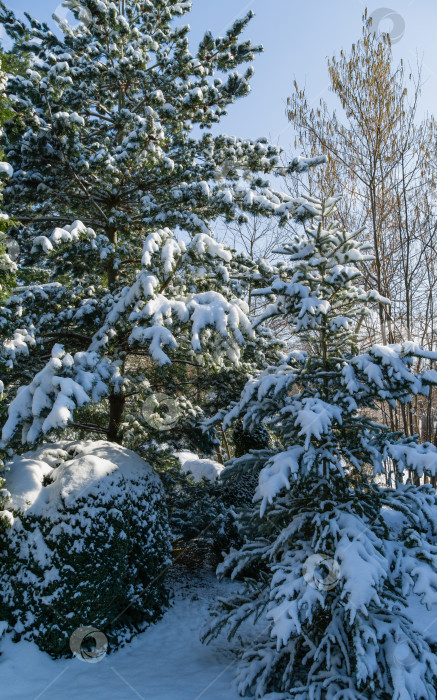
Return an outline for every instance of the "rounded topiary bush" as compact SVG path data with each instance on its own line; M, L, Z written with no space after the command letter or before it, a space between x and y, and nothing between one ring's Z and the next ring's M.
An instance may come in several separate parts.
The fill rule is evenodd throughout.
M89 626L106 634L110 649L118 647L160 616L169 602L162 575L170 559L169 532L164 494L160 480L151 466L131 451L113 443L99 441L50 444L14 459L8 464L7 487L11 495L7 506L15 518L8 532L8 544L0 565L2 608L7 610L17 639L23 636L34 641L52 656L71 655L70 637L77 628Z
M11 514L6 510L4 510L5 504L9 495L5 488L3 488L4 484L4 480L0 478L0 559L6 556L7 548L7 535L11 520ZM8 626L8 622L9 612L3 603L0 594L0 640ZM0 455L0 465L3 465L3 463Z

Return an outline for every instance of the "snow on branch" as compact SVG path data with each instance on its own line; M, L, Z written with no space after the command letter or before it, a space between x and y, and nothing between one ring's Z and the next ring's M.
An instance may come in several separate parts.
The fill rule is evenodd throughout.
M197 271L192 266L202 264L201 271L203 277L208 266L213 274L217 271L217 260L230 264L232 257L230 250L207 234L199 233L187 244L176 239L172 231L167 228L150 233L144 242L142 256L142 269L131 286L124 289L109 312L103 325L95 335L90 349L101 352L112 337L111 332L117 324L128 322L128 345L148 346L152 358L161 365L172 362L164 348L177 349L178 339L185 331L190 335L193 352L202 352L202 333L208 328L214 329L228 344L227 353L237 362L239 355L238 347L245 343L245 338L253 339L254 333L247 315L248 309L244 302L236 298L229 299L219 291L214 291L186 294L186 286L192 286Z
M2 439L6 442L11 440L19 425L23 424L22 443L33 443L43 434L65 427L73 418L74 411L92 401L97 403L108 391L108 381L114 371L107 360L101 360L95 352L78 352L73 356L63 350L63 346L57 344L53 347L50 360L41 371L37 373L29 385L21 387L9 407L7 420L2 430Z
M424 474L435 476L437 473L437 449L432 443L421 443L423 444L414 443L406 444L401 442L395 444L391 444L386 447L385 456L392 458L397 467L398 472L401 473L405 470L414 471L420 478Z
M287 175L295 172L300 173L304 173L309 171L313 167L323 164L327 162L326 156L319 156L311 158L306 158L302 156L298 156L294 158L286 169Z

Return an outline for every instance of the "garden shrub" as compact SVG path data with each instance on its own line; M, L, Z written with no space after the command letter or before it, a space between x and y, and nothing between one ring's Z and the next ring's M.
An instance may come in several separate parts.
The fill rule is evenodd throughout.
M99 441L49 444L11 460L6 476L8 489L11 494L7 507L13 513L13 522L8 531L8 545L0 559L1 607L6 610L17 641L22 637L34 640L39 647L54 657L71 655L69 643L71 635L78 627L92 626L108 637L109 649L115 649L161 616L169 601L163 574L169 561L170 545L166 506L161 482L155 471L135 453L114 443Z

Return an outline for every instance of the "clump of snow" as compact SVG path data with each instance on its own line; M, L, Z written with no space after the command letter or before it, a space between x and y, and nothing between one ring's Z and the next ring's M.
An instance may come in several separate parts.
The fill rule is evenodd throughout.
M52 252L55 248L64 243L73 243L79 241L81 235L85 235L88 239L92 239L96 237L95 233L92 228L87 228L80 220L76 220L70 225L66 225L62 228L56 227L52 230L51 234L47 236L43 235L38 236L33 239L32 253L37 253L40 249L46 254Z
M424 473L434 476L437 472L437 451L434 445L430 443L416 444L418 443L406 444L400 443L387 446L387 454L393 459L397 466L399 473L402 473L404 469L415 471L420 478Z
M36 237L33 241L33 245L31 250L31 254L37 252L40 247L44 253L48 253L53 250L53 246L49 239L45 236L41 235Z
M199 482L204 478L211 482L216 481L225 467L221 464L211 459L204 459L200 458L194 453L187 451L180 451L175 453L175 455L180 461L182 470L184 473L192 475L195 481Z
M10 178L13 174L13 170L12 166L9 163L5 162L0 162L0 173L5 173Z
M289 490L291 478L299 472L300 460L305 451L302 446L296 445L287 450L272 457L261 471L259 478L259 484L256 490L255 497L255 501L262 500L260 512L263 517L267 504L271 504L278 493L285 488Z

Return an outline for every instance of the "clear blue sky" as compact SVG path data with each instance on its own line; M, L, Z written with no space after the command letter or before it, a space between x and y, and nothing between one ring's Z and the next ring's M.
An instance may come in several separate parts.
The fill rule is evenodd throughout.
M415 64L417 54L423 60L425 84L421 104L421 111L437 114L437 2L433 0L385 0L367 3L360 0L214 0L193 0L193 11L182 20L192 27L192 47L208 28L215 34L220 34L238 17L253 9L256 14L246 33L254 43L263 44L265 52L256 59L251 94L230 108L229 114L221 124L221 131L240 136L252 137L267 136L288 150L292 145L292 130L285 117L285 102L292 89L293 80L306 87L308 96L315 104L321 96L329 100L326 58L342 48L347 50L361 35L361 16L366 5L370 13L385 4L403 19L405 27L403 37L392 46L396 59L403 58L406 64ZM51 16L57 9L59 0L4 0L19 15L26 10L39 19L52 23ZM381 22L381 29L387 31L394 26L388 19Z

